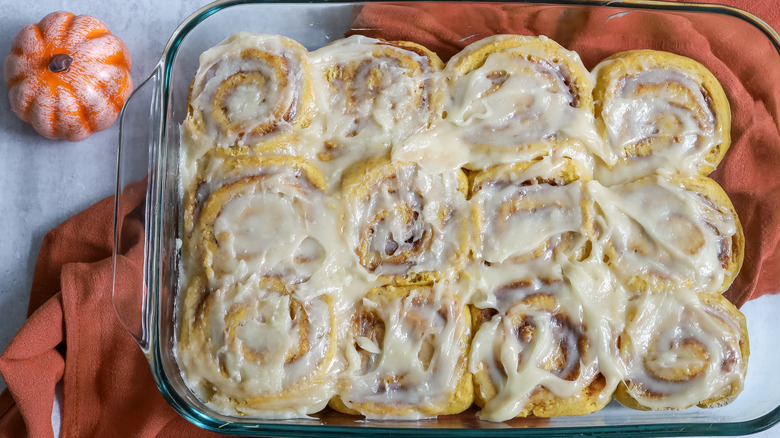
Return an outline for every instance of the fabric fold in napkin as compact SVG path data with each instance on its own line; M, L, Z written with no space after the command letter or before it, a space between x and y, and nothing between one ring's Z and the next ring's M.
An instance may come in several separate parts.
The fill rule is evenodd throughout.
M103 200L62 223L45 237L35 269L27 320L0 357L0 370L9 388L0 397L0 437L53 437L51 416L56 383L63 380L61 437L106 437L110 436L143 437L195 437L218 436L197 428L175 413L156 388L143 353L116 317L112 301L112 260L114 201L112 197ZM127 187L120 208L128 213L125 220L123 242L131 243L117 261L117 282L139 292L143 257L141 212L145 185L140 183Z
M27 320L0 357L0 371L9 387L0 397L0 437L53 437L51 416L56 382L63 381L61 436L192 437L219 436L196 428L174 412L157 390L142 352L115 316L112 300L112 280L113 198L107 198L64 222L46 236L35 269ZM623 48L643 46L642 35L663 33L671 43L663 49L695 58L705 63L728 89L734 115L732 148L713 176L727 190L745 227L749 258L727 296L737 304L775 290L780 281L778 240L780 236L780 143L777 132L779 96L771 94L776 77L742 67L728 68L732 60L767 56L748 41L741 40L740 29L718 28L723 37L717 44L704 40L701 30L714 25L683 14L639 20L635 14L614 15L614 11L567 11L559 7L538 8L531 14L521 12L523 7L504 4L457 5L433 13L431 4L414 5L369 4L356 11L353 27L357 33L392 40L409 40L428 46L445 60L473 41L495 33L544 34L580 54L587 67L592 68L598 61ZM120 209L129 212L123 242L138 242L123 248L117 263L118 285L136 291L143 258L141 213L145 185L129 186ZM775 27L780 26L780 11L772 1L727 0L731 4L752 11Z

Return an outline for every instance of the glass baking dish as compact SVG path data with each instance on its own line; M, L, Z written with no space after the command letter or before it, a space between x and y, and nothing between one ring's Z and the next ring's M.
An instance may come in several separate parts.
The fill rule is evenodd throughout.
M462 414L423 421L368 421L326 410L305 420L264 420L220 415L201 403L185 386L172 351L175 340L174 320L178 282L181 189L179 182L180 125L184 119L189 88L201 53L239 30L287 35L312 50L344 36L363 2L318 3L270 2L259 0L228 0L206 5L183 22L171 37L154 72L136 90L126 104L121 116L117 185L114 261L139 239L125 225L129 215L138 215L139 209L129 212L125 208L133 196L146 192L142 207L144 268L133 281L117 281L115 269L114 304L119 319L138 342L148 360L159 390L178 413L198 426L216 432L249 436L269 435L280 436L306 435L323 436L370 434L379 435L430 435L473 436L488 433L498 436L568 436L575 434L642 436L744 435L764 430L780 422L780 373L775 365L780 361L780 351L771 344L777 328L774 317L780 310L780 295L768 296L747 303L742 309L747 317L752 351L745 388L736 401L727 407L707 410L694 408L679 412L645 412L626 409L614 401L601 411L581 417L527 418L495 423L478 420L475 407ZM501 7L516 19L543 12L560 18L553 26L576 25L576 16L608 11L599 35L606 38L622 38L608 21L628 13L638 15L641 21L651 23L671 16L705 21L711 25L698 30L708 42L724 37L720 29L729 29L728 35L738 35L760 54L762 64L750 67L774 76L780 73L780 36L755 16L733 8L713 5L644 1L617 2L597 1L558 1L541 3L503 2ZM623 49L648 48L669 51L670 43L662 29L645 26L635 32L653 32L654 46L632 47L627 39ZM433 11L450 6L456 2L426 2ZM746 248L746 264L755 255ZM744 63L742 59L722 62ZM780 76L776 82L780 94Z

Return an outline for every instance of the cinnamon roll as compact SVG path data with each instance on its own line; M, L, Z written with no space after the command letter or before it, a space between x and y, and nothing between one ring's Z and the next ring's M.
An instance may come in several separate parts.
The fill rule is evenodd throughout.
M584 195L583 184L590 179L590 171L578 159L560 155L554 151L549 155L540 155L531 160L508 165L498 165L475 175L472 182L472 219L475 230L477 256L488 264L506 263L519 264L540 258L552 261L559 253L566 258L579 258L587 256L590 222L593 218L592 207Z
M450 98L445 108L445 119L474 150L474 158L466 165L470 168L483 168L489 164L513 162L524 157L519 152L544 150L574 143L583 144L596 154L603 154L604 144L595 129L592 111L592 83L591 76L576 53L567 50L548 38L511 35L498 35L480 40L470 45L450 60L445 69Z
M604 183L619 182L653 173L658 169L677 170L684 173L707 175L719 164L730 144L730 127L731 117L728 99L716 78L701 64L691 59L671 53L648 50L637 50L618 53L608 58L595 68L597 79L594 91L596 125L619 160L601 174Z
M218 412L269 417L300 417L322 410L335 391L336 353L336 335L333 300L328 294L304 299L278 279L252 276L245 281L214 289L208 287L206 278L195 276L187 289L181 316L177 358L181 362L184 377L190 387L201 400Z
M629 289L638 292L659 292L675 287L685 287L697 292L721 293L727 289L741 268L744 252L744 235L737 215L728 197L716 182L704 176L686 178L678 175L666 176L649 176L630 183L607 188L595 182L589 184L589 190L593 193L598 211L598 228L604 247L604 260Z
M252 148L267 150L278 148L291 142L291 134L298 128L305 127L311 122L314 112L314 92L306 48L286 37L262 34L236 33L218 45L201 54L199 68L191 85L186 119L183 125L184 137L189 139L187 152L196 159L213 149L220 150L233 147L245 154Z
M703 293L695 294L686 290L673 290L662 294L645 294L630 303L625 331L618 339L621 362L625 368L623 380L614 395L625 406L640 410L683 409L696 405L703 407L717 407L730 403L743 388L749 350L745 317L723 295Z
M402 41L386 41L356 35L330 44L312 53L311 57L324 81L322 90L325 148L319 157L324 161L336 159L347 153L362 155L372 151L381 156L391 145L400 143L413 134L430 126L434 119L440 117L442 100L439 83L436 74L444 65L437 55L424 47L414 43Z
M346 210L345 239L356 255L360 266L370 275L399 284L424 283L440 278L442 271L462 266L468 249L467 208L467 180L461 169L432 173L414 163L374 160L357 169L345 179L344 203Z
M360 414L370 418L425 418L462 412L473 403L473 385L471 376L467 370L467 355L471 333L469 310L445 283L431 286L389 286L372 289L363 299L355 304L350 327L346 332L345 349L347 368L342 374L337 397L329 405L337 411L355 415Z
M220 177L201 185L187 214L191 217L190 221L197 224L190 243L198 259L197 267L202 270L212 288L242 281L254 274L282 279L289 285L307 282L323 263L329 238L334 232L336 225L325 202L323 177L313 166L298 158L283 156L268 157L252 157L226 160L220 163Z
M483 408L480 417L492 421L504 421L517 416L534 415L544 417L567 415L582 415L599 410L609 402L614 388L599 369L598 344L589 328L584 323L583 307L566 279L529 277L506 283L493 292L496 300L492 306L472 309L473 326L475 331L470 354L470 370L473 374L476 387L476 403Z

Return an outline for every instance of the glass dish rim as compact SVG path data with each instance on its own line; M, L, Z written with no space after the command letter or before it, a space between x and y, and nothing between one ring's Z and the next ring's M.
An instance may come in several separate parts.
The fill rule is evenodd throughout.
M633 436L652 436L743 435L755 433L768 429L780 422L780 405L760 417L740 422L716 423L663 423L634 425L539 428L471 429L452 427L441 427L428 429L408 428L345 426L329 426L305 424L253 423L226 423L198 410L179 395L166 374L161 359L162 352L159 340L160 313L158 305L161 294L158 269L160 265L158 256L162 242L160 217L155 223L146 214L145 227L144 276L148 294L144 305L149 307L144 332L148 334L147 342L138 341L150 364L155 382L162 395L178 414L199 427L214 432L250 436L272 432L279 436L294 436L300 434L311 434L323 436L373 434L411 436L437 436L445 434L457 434L463 436L475 436L489 434L499 436L539 436L552 437L586 433L590 435L601 436L623 433ZM155 77L154 84L158 89L161 110L159 124L153 137L157 147L150 150L150 177L147 189L147 211L161 211L162 177L165 173L166 160L163 146L167 139L167 114L172 80L173 62L184 38L198 25L212 15L229 7L250 4L361 4L375 2L371 0L345 0L341 1L317 0L219 0L202 7L190 15L174 30L152 74L137 87L133 95ZM756 27L771 41L780 56L780 35L761 19L750 13L734 7L716 4L679 2L662 0L627 0L620 2L601 0L553 0L541 1L515 0L516 4L601 7L686 12L705 12L732 16ZM115 210L115 252L119 245L118 206L122 189L120 176L122 125L120 124L120 143L117 165L117 191ZM396 4L448 1L454 0L382 1ZM470 3L503 3L495 0L469 0Z

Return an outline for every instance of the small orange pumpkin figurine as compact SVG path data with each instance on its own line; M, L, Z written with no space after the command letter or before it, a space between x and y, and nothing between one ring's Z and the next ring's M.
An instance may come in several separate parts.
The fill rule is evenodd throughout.
M131 60L128 49L119 38L111 34L105 24L96 18L86 15L77 16L68 12L54 12L43 18L38 24L28 25L17 34L3 69L5 81L8 88L11 108L18 117L31 124L38 133L48 138L59 138L77 142L86 138L94 132L106 129L114 122L133 86L130 74Z

